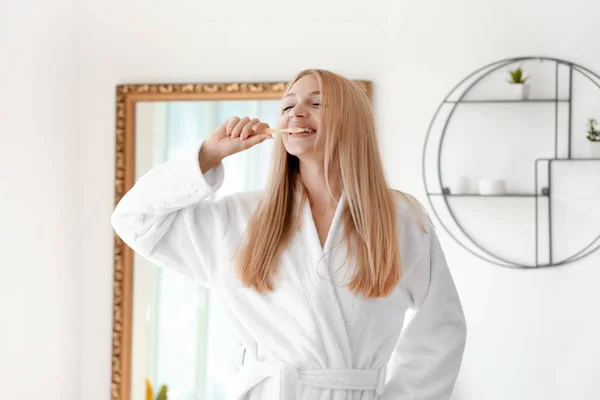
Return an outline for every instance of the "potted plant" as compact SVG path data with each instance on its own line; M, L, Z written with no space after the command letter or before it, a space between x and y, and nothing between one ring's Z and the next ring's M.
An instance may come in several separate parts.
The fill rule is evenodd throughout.
M149 378L146 378L146 400L154 400L153 392L153 388ZM156 400L168 400L167 395L168 389L167 385L162 385L158 394L157 395Z
M524 77L523 70L520 66L518 68L509 71L510 77L508 81L511 85L513 91L516 98L521 100L525 100L529 98L529 86L526 82L530 77Z
M600 132L597 128L598 122L594 119L590 119L588 124L587 139L589 140L591 157L593 158L600 159Z

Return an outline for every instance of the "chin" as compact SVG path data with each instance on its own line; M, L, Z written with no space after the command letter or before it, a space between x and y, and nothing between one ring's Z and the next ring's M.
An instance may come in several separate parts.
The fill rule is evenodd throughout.
M287 152L290 154L295 156L301 159L303 158L310 157L312 158L314 153L314 142L312 141L309 143L288 143L290 142L284 144Z
M324 159L322 154L318 150L315 153L312 146L310 148L301 150L295 149L288 149L288 153L298 158L302 162L307 163L311 163L318 162L322 163Z

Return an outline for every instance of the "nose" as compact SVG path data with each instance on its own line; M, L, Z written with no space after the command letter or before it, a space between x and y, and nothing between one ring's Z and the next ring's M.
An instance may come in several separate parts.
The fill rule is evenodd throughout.
M289 114L291 118L302 118L305 116L305 112L299 104L298 104L291 108Z

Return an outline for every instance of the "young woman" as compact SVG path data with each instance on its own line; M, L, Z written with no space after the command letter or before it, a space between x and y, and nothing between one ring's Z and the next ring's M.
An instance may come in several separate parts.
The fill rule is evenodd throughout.
M230 399L383 400L442 400L450 397L460 366L466 339L466 326L461 303L433 226L419 203L407 194L389 189L384 176L369 100L357 85L345 78L325 70L306 70L297 75L286 87L277 126L287 132L276 134L268 183L263 191L238 193L213 202L205 199L219 189L225 176L221 160L272 138L269 126L255 119L231 117L187 156L161 164L144 175L118 204L111 218L115 231L132 249L159 266L174 269L213 289L224 305L246 350L243 366L229 389Z

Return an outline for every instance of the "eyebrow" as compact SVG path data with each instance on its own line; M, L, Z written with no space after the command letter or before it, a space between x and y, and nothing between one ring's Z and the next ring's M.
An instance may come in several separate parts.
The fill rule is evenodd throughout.
M309 92L309 96L315 95L316 94L320 94L320 91L314 91L310 93ZM284 99L288 97L288 96L295 95L295 93L291 92L293 93L288 93L284 98Z

